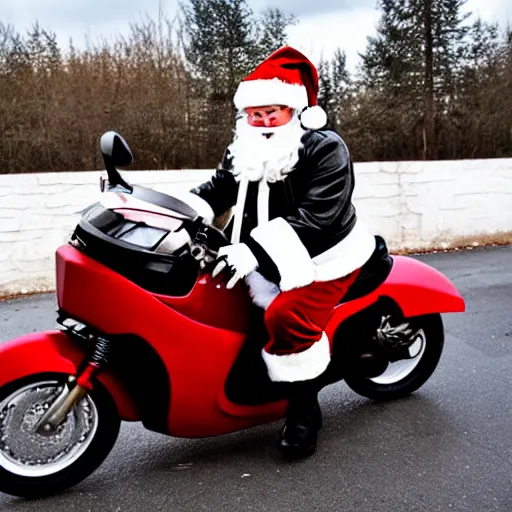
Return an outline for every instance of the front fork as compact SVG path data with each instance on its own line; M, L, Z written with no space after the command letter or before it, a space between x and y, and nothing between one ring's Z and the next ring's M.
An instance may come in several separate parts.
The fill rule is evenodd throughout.
M60 395L40 419L36 426L36 432L42 435L51 435L55 433L59 426L65 419L69 413L93 388L93 381L105 368L108 363L109 356L111 351L110 341L106 338L96 337L96 341L93 353L85 368L78 377L70 376Z

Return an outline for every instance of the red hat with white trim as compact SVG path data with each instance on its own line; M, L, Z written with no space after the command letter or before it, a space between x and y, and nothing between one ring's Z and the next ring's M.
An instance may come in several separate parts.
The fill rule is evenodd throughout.
M273 105L285 105L297 110L303 127L309 129L319 129L325 126L327 122L327 116L323 109L317 104L318 86L318 74L316 68L303 54L291 47L285 46L274 52L240 83L234 97L235 107L240 110L250 107Z

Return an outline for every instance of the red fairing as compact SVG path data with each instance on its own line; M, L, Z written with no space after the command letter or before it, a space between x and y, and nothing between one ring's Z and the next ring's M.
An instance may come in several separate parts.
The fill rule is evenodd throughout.
M243 333L247 333L250 328L249 314L251 303L246 286L241 282L232 290L227 289L221 277L214 279L208 273L201 276L188 296L184 297L172 297L154 294L159 300L171 307L176 311L200 323L214 327Z
M240 292L227 292L224 287L218 288L219 281L207 277L200 279L189 296L185 298L157 297L70 246L63 246L57 250L58 299L59 307L69 315L90 325L107 334L133 334L142 338L153 347L162 360L170 376L171 401L169 419L169 434L180 437L197 437L218 435L250 427L282 417L286 404L280 403L254 407L241 407L226 400L224 390L225 381L245 339L244 329L249 314L247 292L240 286ZM200 307L192 303L198 299Z
M58 303L67 313L71 312L66 306L72 301L82 309L86 306L84 282L79 282L82 276L95 276L94 283L87 283L87 289L93 290L92 295L97 301L101 299L98 292L102 294L106 291L106 283L102 276L107 276L112 286L130 290L136 301L139 295L145 295L149 309L153 307L154 301L149 300L153 297L190 319L207 326L243 333L247 332L250 328L249 316L251 303L246 286L241 281L233 290L227 290L221 275L214 280L209 274L202 275L190 293L184 297L174 297L150 293L70 246L63 246L57 250L57 295ZM126 318L121 314L121 321L115 332L124 332L123 327L126 323ZM129 306L137 311L137 316L142 320L140 311L136 303ZM81 310L77 308L76 314L79 319ZM114 307L120 300L116 295ZM110 321L103 312L103 320ZM102 313L102 310L94 309L95 313ZM81 319L89 321L91 319L87 316ZM166 307L163 312L171 314ZM128 301L123 300L123 305ZM78 285L77 289L72 287Z
M347 318L377 301L379 297L388 297L394 300L402 310L405 317L411 317L428 314L440 313L465 312L465 301L450 280L437 270L422 262L409 257L393 256L394 263L391 273L383 284L372 293L354 301L339 306L335 311L329 322L326 331L331 340L339 324Z
M379 290L379 294L389 296L396 300L406 317L437 313L452 313L465 311L465 301L451 281L438 270L416 259L400 256L395 256L393 269L389 277Z
M24 377L39 373L62 373L70 375L76 375L77 368L86 356L73 342L67 335L60 331L48 331L30 334L12 340L0 346L0 387ZM128 421L135 421L139 419L133 403L120 384L107 372L98 378L110 393L116 404L121 418Z

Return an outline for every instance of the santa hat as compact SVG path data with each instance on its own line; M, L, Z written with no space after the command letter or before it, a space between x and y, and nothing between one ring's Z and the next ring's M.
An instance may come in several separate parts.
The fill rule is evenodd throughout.
M323 109L317 104L318 84L318 74L316 68L303 54L291 47L285 46L274 52L240 83L234 97L235 107L240 110L250 107L270 105L285 105L297 110L303 127L307 129L319 129L325 126L327 122L327 116Z

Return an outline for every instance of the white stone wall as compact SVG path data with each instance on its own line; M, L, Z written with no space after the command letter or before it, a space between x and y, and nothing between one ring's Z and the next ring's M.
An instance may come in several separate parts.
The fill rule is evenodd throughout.
M512 231L512 159L459 161L359 163L355 165L356 183L354 202L360 215L375 233L385 236L392 250L423 249L448 246L464 237L478 238ZM80 217L81 210L99 198L99 172L78 172L18 175L0 175L0 296L54 289L54 254L57 247L65 242ZM163 192L170 192L176 188L188 190L193 186L208 179L214 171L132 171L123 173L128 181L152 187Z
M463 238L486 239L488 235L498 235L512 232L512 159L490 159L486 160L441 161L429 162L393 162L356 164L356 187L353 198L359 213L369 224L374 231L386 237L390 246L396 250L442 248L457 243Z

